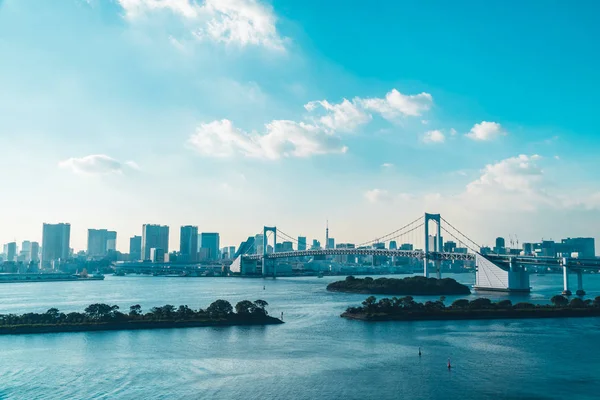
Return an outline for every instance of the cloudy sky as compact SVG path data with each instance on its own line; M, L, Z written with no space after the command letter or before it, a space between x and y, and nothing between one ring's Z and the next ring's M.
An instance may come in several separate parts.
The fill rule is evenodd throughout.
M503 1L471 1L381 2L294 0L0 0L0 123L2 183L0 241L41 240L42 222L71 222L73 248L85 249L87 228L117 229L119 249L128 251L128 237L140 233L143 222L171 225L171 247L177 248L179 225L194 224L202 231L220 231L222 244L235 244L267 225L276 225L287 233L323 239L326 219L337 241L361 242L394 230L427 211L439 213L479 243L490 244L497 235L518 235L520 242L568 236L600 236L600 136L598 129L599 52L593 50L600 38L597 4L538 1L509 6Z

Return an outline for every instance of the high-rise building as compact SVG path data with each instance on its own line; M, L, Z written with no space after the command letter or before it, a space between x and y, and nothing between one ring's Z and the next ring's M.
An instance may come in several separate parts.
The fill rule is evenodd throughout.
M21 247L20 254L25 261L27 262L31 261L31 241L23 241Z
M52 262L60 260L64 260L68 259L70 252L70 223L49 224L43 223L42 248L42 263L45 268L52 266Z
M341 264L347 264L351 263L352 264L356 262L356 256L352 255L336 255L335 258L336 262L337 262ZM336 246L337 249L355 249L355 244L347 243L338 243Z
M311 249L315 250L317 249L321 249L321 245L319 241L317 239L313 239L313 240L312 244Z
M429 243L429 251L433 251L436 252L440 251L443 247L443 237L440 237L440 239L438 242L438 238L437 235L430 235L428 239ZM440 241L441 241L442 245L441 247L437 247L439 246L439 242Z
M142 252L143 260L149 260L151 255L151 249L154 248L163 249L164 254L168 254L169 244L169 227L165 226L150 224L144 224L142 231Z
M17 251L17 246L16 242L9 242L11 243L7 243L7 248L6 252L7 256L7 261L12 262L16 261Z
M285 241L283 242L282 243L282 251L285 252L293 251L293 243L290 241Z
M31 242L30 261L37 263L40 259L40 247L38 242Z
M562 239L560 245L557 245L561 253L570 258L575 252L578 258L595 258L595 238L579 238L572 238Z
M150 259L151 261L156 263L165 262L165 253L164 249L160 248L151 248L150 251Z
M263 242L264 241L263 234L259 234L255 236L254 241L254 247L255 251L253 251L257 254L263 254L264 249Z
M106 246L107 252L112 251L116 251L117 232L115 231L108 231L107 234L107 239Z
M497 237L495 242L496 244L496 248L500 249L501 248L505 248L505 239L501 237Z
M409 251L413 251L414 247L413 244L407 243L405 243L400 246L400 250Z
M443 246L443 251L447 253L452 253L456 249L457 245L455 242L451 241L447 241Z
M307 238L305 237L299 236L298 239L298 251L302 251L307 249Z
M141 259L142 253L142 237L140 236L134 236L130 238L129 255L129 260L132 261L138 261Z
M334 249L335 247L335 239L333 238L328 238L327 245L327 249Z
M389 249L392 250L396 250L397 248L397 242L393 240L391 242L390 240Z
M180 230L180 256L182 261L193 262L197 261L198 257L198 226L182 226Z
M107 252L107 245L108 233L107 229L88 229L87 250L87 254L89 258L98 257L104 257Z
M206 260L213 261L219 259L219 255L220 241L219 233L206 233L204 232L199 235L199 248L202 249L202 253Z
M229 246L228 253L230 258L233 259L236 252L236 250L235 246Z
M504 254L506 253L506 249L505 245L506 243L504 238L500 237L498 237L495 242L494 253L499 254Z

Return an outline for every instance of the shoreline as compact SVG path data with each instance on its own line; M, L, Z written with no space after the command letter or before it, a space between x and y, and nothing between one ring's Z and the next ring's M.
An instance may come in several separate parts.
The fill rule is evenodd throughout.
M366 312L356 313L343 312L340 317L352 320L359 320L367 322L374 322L395 321L399 322L420 321L445 321L468 320L486 320L527 319L568 318L579 318L600 317L600 309L592 308L571 309L567 308L556 309L548 308L546 309L501 310L477 310L429 312L409 312L401 314L369 313Z
M66 324L43 324L0 326L0 335L36 334L53 333L84 332L107 331L143 330L164 329L176 329L202 327L237 326L247 326L274 325L283 324L284 322L274 317L266 316L259 319L223 319L210 321L145 321L123 322L109 322Z
M361 294L402 296L442 296L465 295L471 294L471 289L467 286L462 284L451 278L438 279L419 276L413 276L401 278L390 278L382 277L374 279L370 277L358 278L349 275L345 280L337 281L328 284L326 290L330 292L335 292Z

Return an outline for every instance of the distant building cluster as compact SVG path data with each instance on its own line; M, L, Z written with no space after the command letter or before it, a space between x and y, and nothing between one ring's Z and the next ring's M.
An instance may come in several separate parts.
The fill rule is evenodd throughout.
M256 254L328 249L356 249L373 248L382 249L417 250L412 243L398 243L394 240L360 247L352 243L338 243L331 237L327 226L323 246L317 238L309 242L306 236L285 237L275 243L275 247L264 242L263 234L249 237L238 246L221 246L219 232L199 232L198 227L191 225L181 226L179 249L170 251L169 244L170 231L168 226L153 224L143 224L141 234L129 238L129 254L117 251L117 232L109 229L88 229L87 250L75 254L70 247L71 225L67 223L48 224L44 222L42 230L42 245L34 241L22 241L20 248L16 242L6 243L0 256L1 266L0 270L4 272L35 272L39 270L65 270L79 271L84 268L99 267L118 261L134 264L152 263L211 264L229 263L243 254ZM409 272L422 269L422 263L412 258L404 257L338 255L325 257L283 259L278 268L278 274L324 271L343 273L345 268L377 268L391 272ZM511 238L508 245L504 238L498 236L493 247L482 247L477 250L483 254L506 254L547 257L595 258L595 242L593 238L566 238L558 242L546 240L536 243L523 243L521 247ZM452 241L444 242L443 237L428 236L429 251L464 254L473 249ZM443 261L442 269L459 272L472 267L467 261Z
M563 257L589 259L596 257L595 242L595 238L567 238L557 242L550 240L544 240L540 242L532 243L523 243L521 248L513 242L510 247L506 247L506 240L501 237L497 237L494 248L486 247L482 247L479 251L483 254L500 254L532 256L543 257Z

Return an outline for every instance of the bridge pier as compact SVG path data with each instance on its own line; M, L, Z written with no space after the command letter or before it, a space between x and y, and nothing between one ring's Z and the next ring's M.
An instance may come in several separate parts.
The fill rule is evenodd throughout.
M436 278L438 279L442 279L441 274L441 262L440 260L436 260L435 262L436 272Z
M569 271L567 266L566 263L563 263L563 290L562 294L566 296L570 296L573 294L572 293L569 288Z
M577 288L576 295L579 296L583 296L586 294L583 288L583 271L579 269L577 271L576 269L577 279Z

